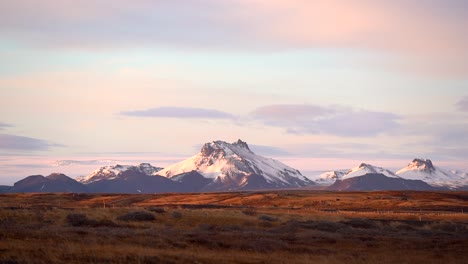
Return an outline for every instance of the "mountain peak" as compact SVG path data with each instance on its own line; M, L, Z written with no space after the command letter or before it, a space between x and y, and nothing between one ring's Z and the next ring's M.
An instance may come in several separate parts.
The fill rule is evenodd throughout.
M249 146L248 145L245 141L243 141L240 139L239 139L235 142L231 144L233 145L244 148L248 150L250 150Z
M224 141L214 141L204 144L199 153L190 158L165 168L157 173L158 175L170 178L177 178L177 175L189 172L194 171L200 174L205 178L212 181L206 186L205 190L220 190L253 189L257 188L268 189L283 187L298 187L312 184L312 182L301 174L298 170L292 168L278 161L255 154L249 148L247 143L239 139L233 143L228 143Z
M64 174L60 173L53 173L46 177L47 178L53 180L66 180L70 179L69 177Z
M214 155L221 156L229 155L231 153L236 151L232 149L233 146L236 147L244 149L250 152L251 152L250 148L249 148L248 144L240 139L239 139L235 142L231 143L231 144L224 141L219 140L207 143L205 143L201 149L200 153L204 156L210 156Z
M362 163L357 167L362 168L375 167L371 165L366 163Z
M431 160L429 159L424 160L424 159L415 158L409 165L408 163L408 167L413 169L422 170L434 171L435 169L435 167L433 165Z

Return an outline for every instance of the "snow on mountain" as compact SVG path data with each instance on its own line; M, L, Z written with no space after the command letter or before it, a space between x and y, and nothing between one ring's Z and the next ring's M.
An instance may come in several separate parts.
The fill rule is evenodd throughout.
M327 172L316 173L318 174L308 176L306 177L313 181L321 185L327 186L332 184L337 180L341 180L341 178L345 175L346 171L325 171Z
M460 170L450 170L450 173L458 175L462 177L468 177L468 172L464 172Z
M143 173L149 176L157 175L155 174L163 168L153 166L148 163L142 163L136 166L132 165L118 165L105 166L98 169L94 171L90 174L86 176L78 177L75 179L78 181L86 184L102 180L110 180L118 178L122 173L128 170L132 170Z
M416 158L404 168L396 172L397 175L405 179L422 180L433 186L447 187L451 188L455 188L463 186L468 186L468 177L467 173L460 172L455 170L447 171L433 165L432 161L428 159L422 159Z
M297 170L290 167L274 159L266 158L256 154L250 150L246 142L239 140L231 144L223 141L215 141L205 144L202 148L200 152L192 157L168 167L158 172L157 175L173 178L178 175L184 173L194 171L198 172L206 178L212 179L211 187L216 190L239 189L271 188L286 187L298 187L314 184Z
M346 173L342 178L343 180L346 179L362 176L366 174L382 174L388 177L393 178L401 178L389 170L379 167L364 163L362 163L358 166L353 168Z
M454 175L456 175L461 178L464 179L468 180L468 172L466 172L459 170L451 169L453 170L449 170L448 172Z

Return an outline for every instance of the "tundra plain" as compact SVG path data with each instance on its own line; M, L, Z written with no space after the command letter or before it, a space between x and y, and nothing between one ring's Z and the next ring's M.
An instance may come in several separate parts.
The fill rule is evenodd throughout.
M183 194L84 194L62 193L0 194L0 263L465 263L468 258L468 192L415 192L409 191L353 192L297 191L283 191L205 193Z

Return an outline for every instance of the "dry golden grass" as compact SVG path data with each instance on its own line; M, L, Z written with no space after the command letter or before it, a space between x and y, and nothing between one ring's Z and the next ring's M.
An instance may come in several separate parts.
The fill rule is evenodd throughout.
M468 234L468 193L400 192L368 192L340 193L297 191L273 192L182 194L134 195L62 194L16 194L0 195L0 263L465 263L467 258ZM154 215L155 221L121 221L119 216L140 211ZM76 221L72 221L76 215L83 215L86 221Z

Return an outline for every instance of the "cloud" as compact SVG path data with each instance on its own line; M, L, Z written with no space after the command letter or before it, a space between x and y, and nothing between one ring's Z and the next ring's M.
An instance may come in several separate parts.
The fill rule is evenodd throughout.
M235 39L243 34L236 23L230 23L228 17L221 15L228 13L232 4L221 4L216 1L201 1L197 0L181 1L137 1L132 3L122 0L87 1L83 2L74 1L44 0L40 3L32 3L26 0L19 0L11 3L0 2L0 29L10 38L26 44L30 41L35 41L35 45L41 45L45 47L95 50L126 47L137 48L142 47L163 46L192 48L224 46L233 43L241 44Z
M249 148L254 152L257 154L263 155L266 156L287 156L292 154L281 148L270 146L261 145L249 144Z
M16 0L0 2L0 28L3 38L22 44L55 48L90 49L165 47L184 49L200 48L209 50L228 49L261 51L272 50L322 48L361 50L370 50L393 54L397 53L414 59L396 63L395 67L408 67L412 70L433 71L447 71L454 74L468 74L467 65L468 27L462 26L468 23L468 3L463 0L442 1L428 0L422 5L418 1L320 0L311 1L305 0L266 0L208 1L204 0L170 1L125 1L121 0L77 1L44 0L40 1Z
M397 122L400 117L392 113L376 112L361 110L356 111L352 110L347 112L342 112L332 117L321 120L315 125L327 133L343 136L355 136L359 137L374 136L386 132L390 132L399 126L398 122Z
M301 134L326 134L349 137L360 137L375 136L379 134L393 130L399 126L398 121L400 117L391 113L367 111L365 110L356 110L348 107L338 106L334 106L326 107L314 105L271 105L258 108L251 113L252 118L267 125L285 128L288 133Z
M185 107L160 107L156 108L151 108L146 110L126 111L120 112L120 114L125 116L142 117L167 118L195 119L232 119L235 117L228 113L212 109L197 108Z
M47 150L52 147L63 147L63 145L51 143L45 140L21 136L6 134L0 134L0 149L18 151L43 151Z
M468 146L461 146L459 147L437 147L427 154L425 155L427 156L437 160L457 160L466 161L467 158L468 160Z
M12 127L12 125L6 123L0 122L0 130L4 130L5 128Z
M458 125L448 125L440 131L435 131L435 135L432 141L432 144L435 145L449 147L449 146L454 147L461 147L463 146L468 147L468 129L465 128L468 124L460 124Z
M91 165L102 166L120 164L118 163L122 161L110 159L100 159L98 160L57 160L52 163L51 166L61 167L66 166L86 165Z
M253 116L262 120L271 125L283 124L285 122L295 122L290 118L292 117L300 119L319 119L325 116L335 114L337 109L327 108L315 105L310 105L302 104L304 105L290 104L279 104L275 105L271 105L265 106L255 109L252 113Z
M398 144L406 153L411 153L416 157L428 157L437 160L456 160L463 161L468 155L466 151L468 147L468 124L466 119L463 114L446 112L447 113L432 113L409 115L406 116L398 135L400 141L405 142Z
M367 160L384 159L411 159L413 155L406 153L389 151L377 144L357 143L334 143L330 142L328 143L314 143L292 144L283 147L294 157L317 158L334 158L347 159L362 160L363 163Z
M466 96L463 98L458 102L457 102L455 106L456 106L457 110L464 112L468 112L468 96Z

